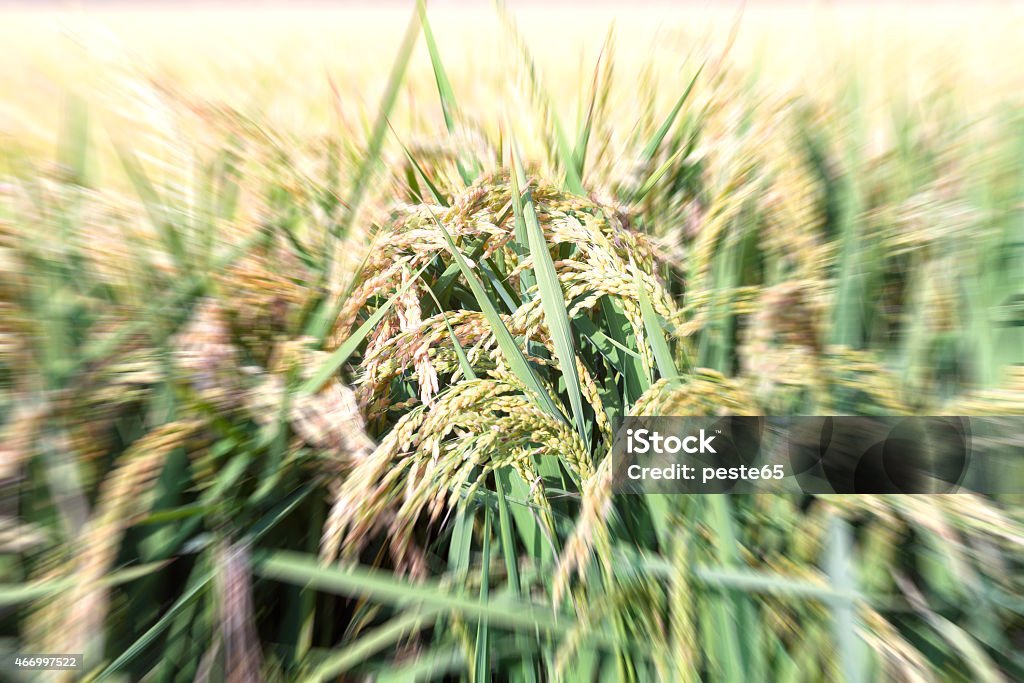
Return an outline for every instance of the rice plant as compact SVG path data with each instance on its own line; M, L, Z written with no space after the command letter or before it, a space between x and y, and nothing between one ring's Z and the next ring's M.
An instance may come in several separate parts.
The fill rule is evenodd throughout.
M892 144L875 149L858 74L831 100L800 92L784 103L761 102L722 51L690 58L672 78L647 80L639 119L617 109L613 85L623 74L613 31L585 73L574 125L531 52L531 36L502 5L497 11L507 43L509 86L528 110L476 111L465 104L424 5L410 16L377 107L361 127L296 141L242 110L200 102L142 79L136 85L205 137L166 150L189 167L164 168L116 135L113 160L84 100L70 98L56 165L3 144L0 210L0 479L4 480L0 541L0 645L4 652L83 653L82 680L458 680L996 681L1024 679L1021 653L1024 520L1015 496L614 495L610 448L627 415L1024 415L1021 322L1024 118L1011 106L991 112L983 126L938 97L891 112ZM396 109L405 96L432 110L429 138L396 122ZM417 59L430 69L429 89L407 77ZM330 80L340 119L350 91Z

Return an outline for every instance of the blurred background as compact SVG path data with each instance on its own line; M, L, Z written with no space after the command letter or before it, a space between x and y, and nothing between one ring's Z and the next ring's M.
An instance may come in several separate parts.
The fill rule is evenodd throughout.
M1024 62L1019 57L1024 14L1020 3L689 3L257 3L0 2L0 428L0 675L16 680L563 680L1024 681L1024 510L1019 496L612 495L609 451L625 415L1024 415ZM78 672L18 672L13 653L84 654ZM1022 456L1021 439L996 444L1009 459Z

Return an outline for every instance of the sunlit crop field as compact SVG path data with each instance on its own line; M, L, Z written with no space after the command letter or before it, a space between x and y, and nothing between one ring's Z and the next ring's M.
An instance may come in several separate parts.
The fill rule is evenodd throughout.
M1024 415L1024 14L1011 3L950 7L810 6L592 8L512 4L512 8L166 9L47 11L0 8L0 421L0 662L15 653L83 654L84 668L67 679L172 681L411 680L1007 681L1024 679L1024 510L1009 484L997 495L614 495L610 449L627 415Z
M341 109L355 126L374 114L406 22L405 8L359 9L344 10L172 10L153 8L99 12L42 12L6 10L0 37L9 66L0 76L0 133L41 151L59 132L62 99L68 88L105 103L108 115L137 115L123 81L142 76L186 96L262 114L278 130L304 136L338 128L328 76L343 86ZM696 3L685 7L596 8L585 12L575 7L528 5L515 11L549 91L562 95L556 104L565 117L573 114L608 31L614 27L616 64L623 77L613 83L616 107L640 109L645 103L637 79L646 68L655 71L654 83L670 85L685 65L727 51L737 84L756 85L775 100L797 94L826 100L844 85L844 75L856 75L867 81L866 92L878 106L901 94L919 102L952 85L957 103L976 112L1021 90L1024 68L1015 57L1024 14L1010 3L964 7L800 7L799 3L741 8ZM492 125L504 108L516 102L515 52L494 9L482 2L481 6L432 8L436 36L461 102L482 121ZM425 47L421 42L393 117L425 134L435 134L439 111L430 106L434 85ZM664 86L657 95L664 106L671 104L673 89Z

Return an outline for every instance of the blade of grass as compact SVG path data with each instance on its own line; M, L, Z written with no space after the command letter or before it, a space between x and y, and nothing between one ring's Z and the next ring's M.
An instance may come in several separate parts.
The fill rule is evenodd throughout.
M576 428L585 446L590 447L590 436L583 410L582 389L576 366L576 355L563 293L544 233L539 223L525 175L521 166L518 153L513 142L512 156L513 168L512 179L513 195L522 205L520 213L524 221L534 268L545 319L552 339L571 407Z
M600 88L601 66L607 52L611 44L613 37L614 26L610 26L595 64L593 77L588 105L586 109L586 116L579 132L573 154L574 160L582 178L587 156L587 150L592 132L595 113L597 106L599 92ZM609 84L605 83L606 89Z
M499 519L500 539L507 577L507 587L510 593L517 598L521 595L521 588L517 555L512 526L512 518L510 513L503 480L501 473L496 472L494 478ZM537 680L533 664L530 659L523 657L512 676L512 680L521 680L530 683ZM517 647L522 651L526 651L525 635L517 634L516 639Z
M433 300L441 315L452 342L459 364L461 370L465 379L470 380L476 379L477 377L462 346L449 322L447 315L433 291L423 278L420 278L425 290Z
M625 348L635 350L633 354L623 356L621 362L614 367L622 374L624 386L623 407L631 406L650 386L650 378L644 368L644 364L638 352L640 342L629 320L625 314L622 302L613 297L607 297L602 304L603 327L610 332L609 337Z
M758 680L767 678L766 671L767 665L764 658L766 643L762 640L764 633L757 618L756 605L748 594L734 593L726 598L730 601L731 621L737 625L740 636L738 643L744 665L744 674ZM719 562L726 567L743 567L732 501L728 496L711 496L708 501L711 512L712 528L717 530L715 551Z
M357 640L340 649L321 662L308 679L314 681L334 680L347 671L364 662L369 656L395 645L405 636L418 630L442 610L435 608L429 609L415 609L405 612L383 625L364 634Z
M6 608L27 602L33 602L52 595L66 591L76 585L78 580L75 576L43 581L18 584L0 585L0 608ZM100 586L111 587L131 582L158 571L167 566L167 561L161 561L126 568L108 573L100 581Z
M380 683L418 683L422 681L445 680L445 675L464 671L465 665L465 655L461 649L453 646L448 648L436 648L422 655L418 656L414 662L396 665L391 668L379 671L376 680Z
M84 99L68 92L66 106L65 130L60 142L60 160L64 170L69 174L67 181L81 187L87 185L88 135L88 112Z
M440 57L440 52L428 20L425 2L421 0L417 0L417 10L422 26L440 99L442 111L446 127L449 132L454 132L455 122L454 118L457 107L455 96L449 79Z
M315 374L299 388L301 393L313 393L319 390L347 360L385 315L393 304L427 268L429 264L422 267L413 278L396 292L350 335L346 339L324 362Z
M523 258L530 253L530 245L526 222L523 212L524 204L522 200L520 184L518 173L514 172L510 175L513 188L510 203L513 215L514 243L518 255ZM531 289L536 283L534 272L525 269L520 276L520 290L522 301L528 301L531 296Z
M275 551L254 554L256 574L265 578L308 586L328 592L372 599L399 606L422 605L427 608L436 608L458 613L475 620L486 618L493 624L513 629L538 630L559 633L567 632L572 620L551 613L549 609L520 601L505 600L486 603L445 588L435 581L420 581L415 584L398 579L390 572L359 567L323 566L315 557L289 551Z
M428 177L425 171L419 163L413 156L407 147L400 139L397 132L389 122L389 126L397 139L407 159L413 167L414 170L427 185L436 203L448 209L449 203L437 187L435 183Z
M540 512L530 501L530 487L513 468L505 467L495 472L495 478L500 481L501 490L506 493L505 497L506 505L509 500L518 501L514 508L509 509L514 526L526 551L538 566L547 567L552 566L557 552L552 546L540 520Z
M690 95L696 82L704 67L703 63L697 71L683 92L677 100L672 109L645 147L642 153L643 162L647 162L653 159L662 143L670 130L683 106Z
M123 669L126 665L145 650L174 620L176 616L186 608L203 593L212 581L216 571L208 570L196 575L192 586L162 615L160 619L128 647L93 679L98 682L106 679Z
M99 681L104 680L123 668L140 654L174 622L178 614L185 610L195 599L199 597L213 580L217 570L207 568L204 572L198 564L190 580L190 586L158 620L127 648L112 662L100 672L94 680ZM282 519L295 509L302 500L312 491L314 487L307 487L291 496L266 514L253 526L249 536L250 543L254 544Z
M432 213L433 220L443 235L459 269L469 285L496 338L498 345L515 375L531 393L540 407L557 419L565 421L565 417L555 404L511 335L494 305L490 300L481 282L473 272L457 247L452 237L436 217Z
M651 303L645 287L641 283L638 287L638 297L645 330L654 356L658 371L662 378L674 381L680 377L674 361L659 318Z
M509 596L483 603L476 599L444 587L438 582L426 580L413 583L398 579L390 572L359 567L324 566L314 556L288 551L254 552L254 573L264 578L307 586L330 593L366 598L397 606L421 605L426 608L437 608L459 614L468 619L476 620L487 619L490 625L532 633L541 632L564 636L574 632L577 625L574 619L563 614L553 613L549 607L534 604L523 599L515 600ZM622 646L612 635L601 630L592 630L591 635L593 642L605 646Z
M640 354L627 347L609 336L588 318L581 316L572 320L573 326L577 328L583 339L590 343L615 367L619 367L624 361L624 354L635 359L641 358Z
M456 99L449 78L442 62L439 49L429 22L424 0L417 0L417 7L434 75L446 128L451 135L456 131L455 117L458 110ZM477 167L472 170L467 169L461 158L456 160L457 169L463 181L467 186L471 184L479 171Z
M472 680L478 682L490 680L490 631L488 627L488 621L485 616L478 621L476 635L474 664ZM491 516L491 507L484 507L484 515L482 532L483 536L483 546L481 552L481 561L479 601L481 605L487 605L489 601L490 581L491 529L492 525Z
M167 211L167 206L147 176L142 165L132 151L120 143L115 143L115 148L125 171L142 202L154 227L156 228L173 258L179 272L187 274L191 272L191 267L181 235Z
M864 667L865 659L864 647L858 636L859 626L855 602L848 599L832 598L833 630L840 666L844 679L848 683L860 683L867 680L867 672ZM849 529L845 521L837 516L831 520L825 564L825 568L834 587L841 593L856 593L856 585L854 573L852 542Z
M582 195L586 194L582 181L581 169L577 165L577 160L552 102L541 82L536 64L522 35L502 0L498 0L496 4L502 19L512 35L523 59L534 98L539 106L547 124L552 128L555 139L556 152L565 174L565 188L573 194Z
M689 151L686 146L682 146L676 151L659 168L655 170L633 194L630 198L630 202L635 203L640 203L653 189L665 174L673 167L680 157Z
M389 125L389 119L393 110L419 33L420 23L418 12L414 10L404 35L394 62L379 106L377 116L366 149L345 202L348 209L335 231L337 235L346 235L351 226L364 197L367 184L381 154Z

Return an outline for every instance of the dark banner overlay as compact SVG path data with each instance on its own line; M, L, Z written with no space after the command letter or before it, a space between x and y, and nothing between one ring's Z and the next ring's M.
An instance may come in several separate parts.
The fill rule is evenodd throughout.
M721 493L906 494L972 492L985 494L1024 493L1024 416L994 417L871 417L853 416L745 417L685 417L643 416L626 418L613 444L614 492L630 494L661 493Z

